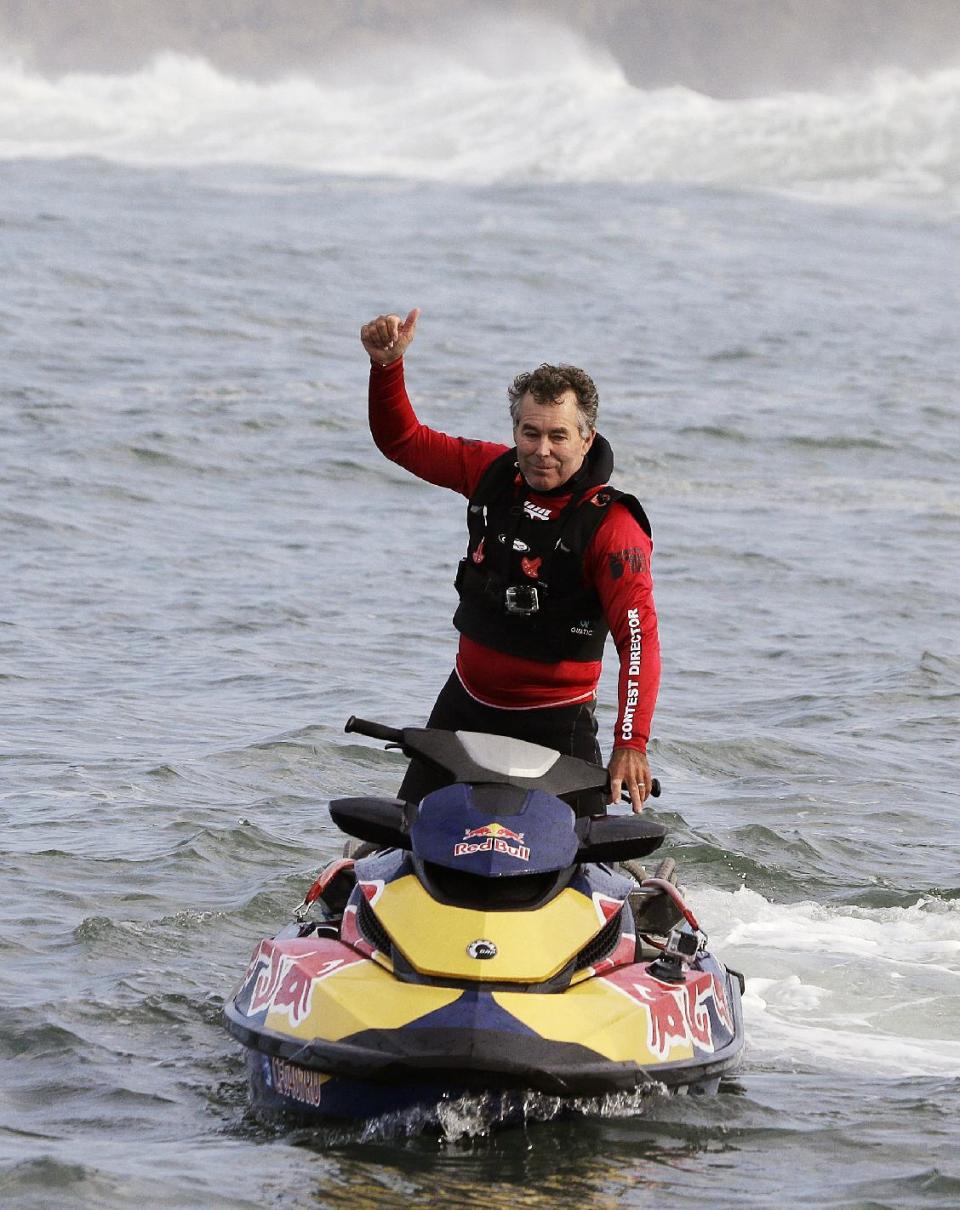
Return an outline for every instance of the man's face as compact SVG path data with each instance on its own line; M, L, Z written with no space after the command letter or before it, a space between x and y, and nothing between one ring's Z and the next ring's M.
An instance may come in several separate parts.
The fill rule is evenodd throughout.
M593 441L594 431L585 439L581 436L578 425L578 413L575 393L569 388L558 397L559 401L549 404L539 404L529 392L521 398L519 416L514 432L520 469L528 485L535 491L548 491L561 485L579 470Z

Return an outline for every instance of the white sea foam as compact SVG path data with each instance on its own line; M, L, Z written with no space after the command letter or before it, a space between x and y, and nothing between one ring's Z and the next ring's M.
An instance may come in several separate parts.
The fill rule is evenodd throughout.
M386 176L453 182L660 182L777 189L853 202L880 199L960 199L960 70L939 70L920 77L891 68L851 92L787 93L741 100L716 100L681 87L645 91L632 85L609 56L560 28L529 29L507 22L475 32L468 45L364 48L306 75L259 83L229 76L202 60L167 53L130 75L69 74L50 79L15 65L0 66L0 158L92 156L137 165L263 164L336 174Z
M734 894L703 888L690 896L698 915L710 925L711 948L748 975L744 1011L752 1059L869 1071L883 1076L960 1075L960 903L925 899L907 908L868 909L811 903L776 904L745 888Z

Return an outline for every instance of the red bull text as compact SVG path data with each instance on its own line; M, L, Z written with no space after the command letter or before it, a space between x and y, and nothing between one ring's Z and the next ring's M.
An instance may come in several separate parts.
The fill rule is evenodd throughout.
M524 844L524 833L518 833L498 822L489 824L465 831L463 839L454 846L453 855L457 857L485 851L491 851L508 855L525 862L530 860L530 848Z

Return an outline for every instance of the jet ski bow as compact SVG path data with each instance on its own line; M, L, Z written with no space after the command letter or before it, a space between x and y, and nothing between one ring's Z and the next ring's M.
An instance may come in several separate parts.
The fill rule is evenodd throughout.
M577 795L609 785L605 769L537 745L491 735L420 728L397 729L351 717L345 729L381 739L444 770L454 780L416 804L365 796L332 800L330 818L367 853L335 860L321 872L287 926L259 943L224 1011L225 1026L246 1048L253 1106L302 1120L359 1119L472 1091L533 1090L564 1098L628 1091L652 1085L709 1093L739 1064L743 1045L742 978L709 952L705 935L671 878L647 878L638 862L662 845L666 828L647 815L577 815Z

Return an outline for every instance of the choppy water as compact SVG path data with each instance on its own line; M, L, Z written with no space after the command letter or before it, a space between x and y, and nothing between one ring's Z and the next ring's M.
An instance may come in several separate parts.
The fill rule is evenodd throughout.
M901 152L869 144L879 163L850 175L810 158L810 125L777 127L778 162L804 164L796 173L653 169L641 179L571 154L577 171L473 172L424 140L390 164L368 142L378 108L341 96L362 135L355 160L320 138L308 157L264 146L229 166L230 132L242 152L246 118L207 107L221 142L187 130L160 156L136 114L91 140L91 113L61 81L61 107L47 132L5 127L0 173L0 541L0 730L3 897L0 901L0 1202L16 1206L367 1206L428 1199L440 1205L951 1207L960 1199L960 890L956 778L960 705L960 434L955 127L944 126L936 188L905 188ZM407 377L423 417L450 432L506 437L505 384L519 368L554 358L584 363L600 384L603 428L618 452L619 483L640 494L653 518L665 671L652 752L667 791L661 803L695 908L719 953L747 973L748 1060L723 1096L586 1105L569 1121L546 1099L531 1099L528 1128L490 1133L490 1105L449 1106L431 1130L410 1119L317 1134L274 1133L247 1119L241 1058L219 1025L219 1008L258 938L282 922L318 866L340 847L325 801L358 788L393 791L398 758L341 734L350 712L399 724L423 718L452 660L452 568L462 542L462 504L381 461L365 432L365 363L355 331L373 312L423 307ZM662 162L684 163L693 103L677 97L672 124L658 126ZM227 81L249 99L263 131L287 129L267 90ZM8 84L0 114L45 112ZM589 135L609 119L606 93L580 124ZM613 677L605 680L601 727L613 727ZM523 137L549 136L543 105ZM506 136L501 128L486 148L492 165Z

